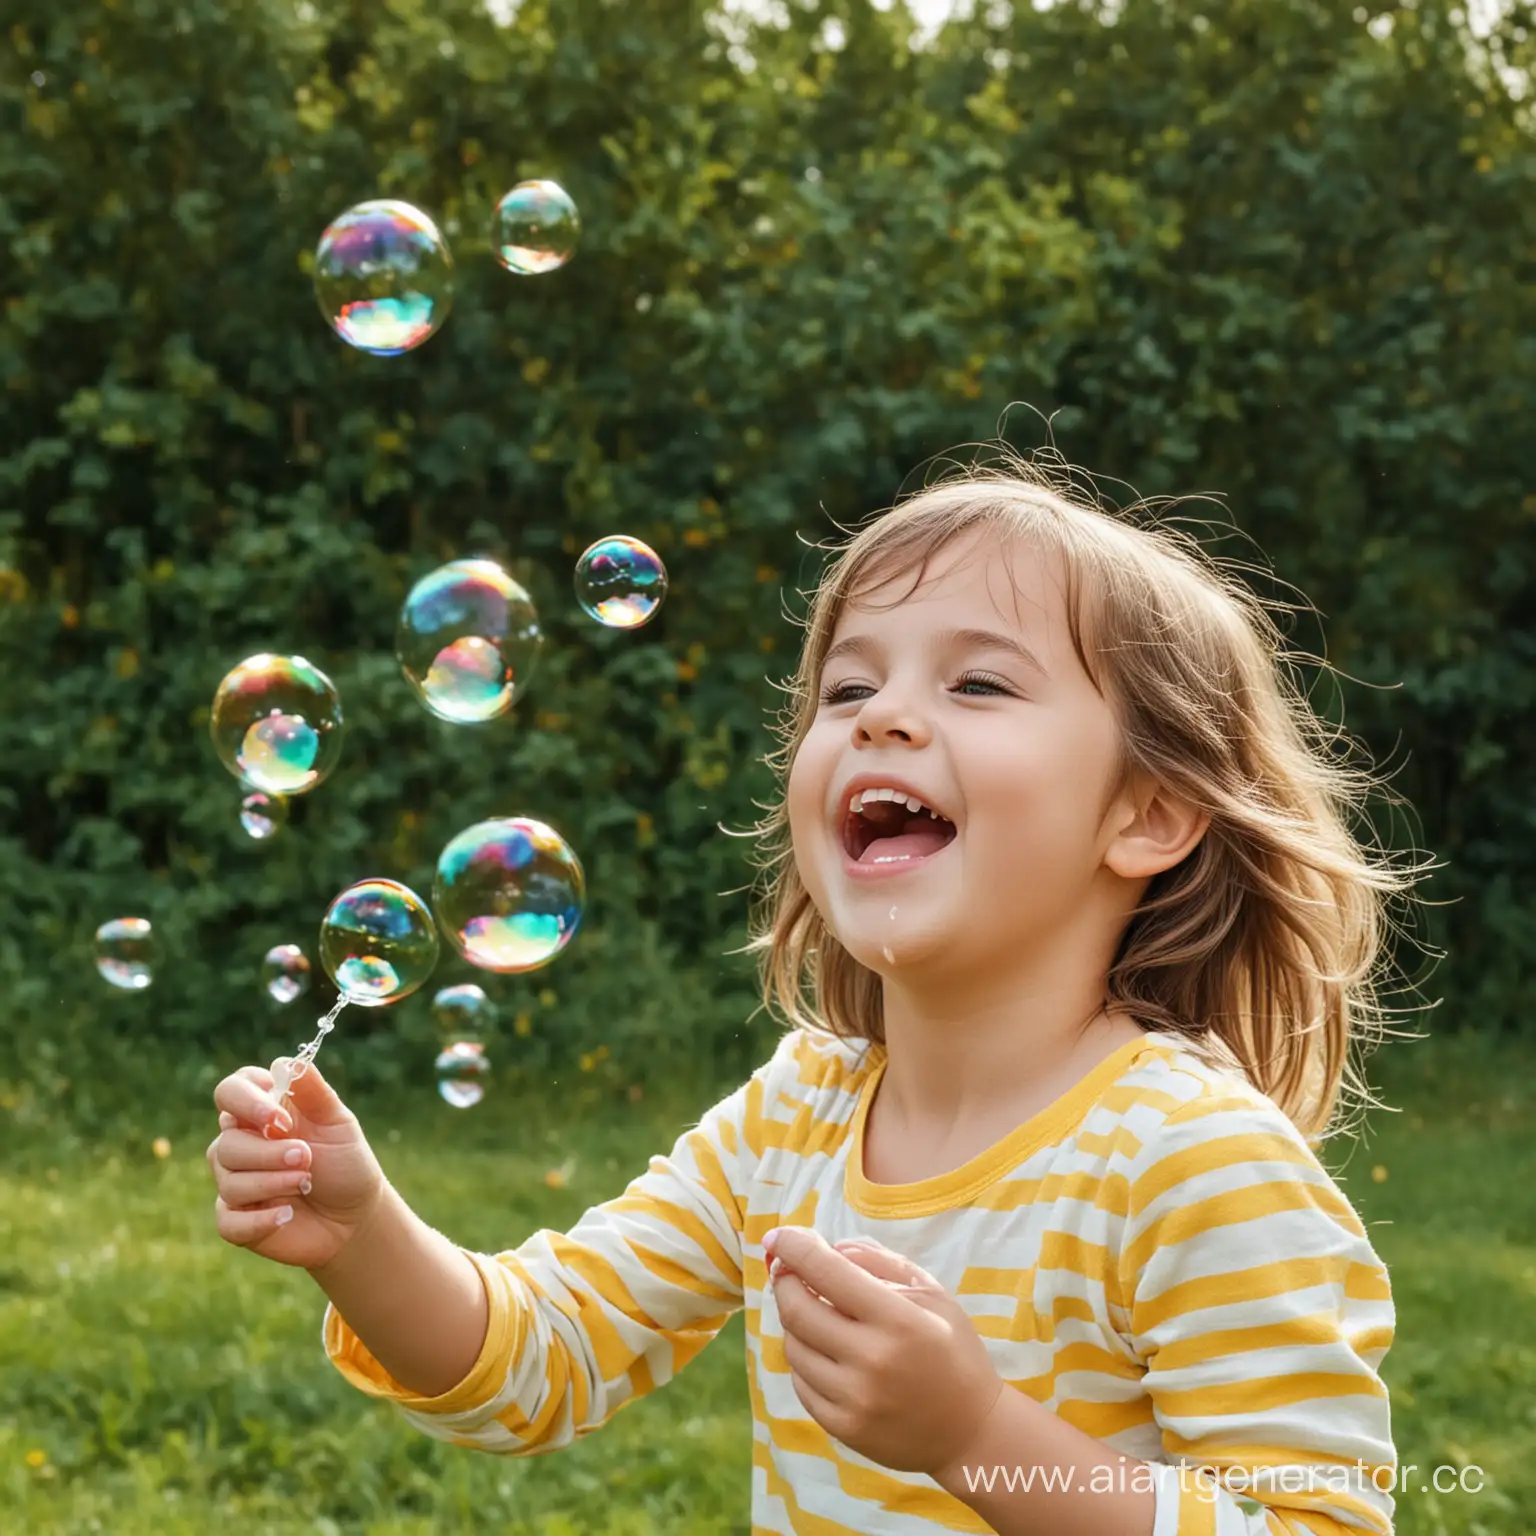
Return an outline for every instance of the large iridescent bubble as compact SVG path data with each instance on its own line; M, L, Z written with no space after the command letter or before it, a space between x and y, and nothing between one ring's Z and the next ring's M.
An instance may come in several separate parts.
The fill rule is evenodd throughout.
M463 559L446 564L420 579L409 592L397 622L396 649L406 679L426 707L437 717L456 724L480 723L503 715L525 691L533 673L542 642L537 612L525 589L495 562L481 559Z
M98 973L111 985L121 990L138 991L150 986L161 957L160 945L149 920L137 917L125 917L104 922L95 934L95 960Z
M429 907L406 886L386 878L361 881L339 894L327 911L320 928L320 950L323 966L347 1002L363 1007L380 1006L403 999L421 987L430 976L438 958L439 944Z
M330 678L302 657L261 654L246 659L226 675L215 694L209 725L216 751L227 769L250 789L287 796L305 793L319 785L335 766L341 750L343 720L339 695Z
M506 193L498 204L493 218L491 238L492 252L503 266L518 275L539 275L556 270L570 259L580 238L581 224L577 206L560 185L548 179L523 181Z
M575 854L555 830L529 817L492 819L470 826L451 840L439 857L433 891L433 907L452 948L473 965L496 973L530 972L550 962L574 936L582 919L585 895L584 873Z
M412 205L392 200L372 200L349 209L326 228L316 249L314 268L315 295L323 315L336 333L352 347L379 356L399 355L422 345L442 326L453 304L453 262L446 243L430 217Z
M574 580L576 595L583 609L605 626L617 629L636 629L649 621L658 610L667 591L668 579L664 564L652 548L637 538L616 534L594 542L581 555L576 566Z

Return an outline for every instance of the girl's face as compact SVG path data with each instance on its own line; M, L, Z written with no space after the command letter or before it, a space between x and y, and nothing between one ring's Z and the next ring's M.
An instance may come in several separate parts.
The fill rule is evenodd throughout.
M1118 749L1117 721L1076 657L1068 628L1061 562L1020 543L1002 547L985 532L960 539L934 557L920 586L902 601L912 573L900 573L841 614L820 679L818 711L789 772L788 805L794 855L807 891L835 937L860 963L877 972L978 974L1020 968L1081 917L1107 850L1126 817L1111 813ZM905 803L875 804L881 790L898 792Z

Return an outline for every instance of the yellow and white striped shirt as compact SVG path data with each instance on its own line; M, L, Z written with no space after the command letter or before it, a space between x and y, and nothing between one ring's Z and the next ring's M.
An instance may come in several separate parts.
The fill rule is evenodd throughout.
M395 1402L415 1428L457 1445L508 1455L551 1451L598 1427L626 1403L668 1381L743 1307L754 1434L751 1525L755 1534L987 1532L982 1519L924 1475L887 1470L829 1437L801 1406L790 1381L776 1306L766 1284L762 1236L776 1225L809 1225L831 1242L867 1235L929 1270L967 1309L1004 1380L1115 1450L1155 1466L1158 1536L1390 1536L1396 1471L1388 1394L1378 1372L1395 1330L1389 1276L1352 1207L1291 1122L1266 1095L1167 1034L1150 1033L1117 1049L1059 1100L959 1169L915 1184L874 1185L862 1173L863 1123L886 1058L881 1048L794 1030L765 1065L615 1199L589 1210L566 1235L546 1230L495 1256L472 1254L490 1297L490 1324L482 1354L463 1383L436 1399L413 1395L388 1375L334 1310L327 1308L323 1342L334 1365L362 1392Z

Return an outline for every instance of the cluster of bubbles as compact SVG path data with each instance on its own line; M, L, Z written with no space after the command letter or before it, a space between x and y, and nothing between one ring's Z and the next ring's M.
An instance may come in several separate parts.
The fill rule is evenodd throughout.
M520 974L548 965L570 942L581 926L586 884L580 860L556 830L529 816L480 821L451 838L437 861L430 905L404 884L380 877L352 884L332 901L319 927L319 958L340 999L293 1069L302 1072L344 1006L381 1007L411 996L428 981L440 956L439 929L456 955L486 973ZM478 725L504 716L527 690L544 643L537 611L525 588L492 559L450 560L411 587L398 616L394 649L416 699L436 718L454 725ZM302 656L261 653L240 662L219 683L210 714L210 733L219 760L241 785L239 823L250 840L266 843L288 824L290 800L319 788L338 765L344 726L340 694L328 675ZM347 345L377 356L396 356L420 347L443 326L454 303L454 261L441 233L429 215L402 201L374 200L350 208L325 229L315 254L316 298L329 325ZM606 628L632 631L653 619L667 592L667 571L656 551L635 537L611 534L592 543L575 563L574 588L581 610ZM490 247L500 265L519 276L551 273L570 261L582 233L577 206L556 182L531 179L512 188L497 204L491 224ZM439 990L432 1004L439 1042L435 1071L440 1096L457 1109L481 1102L489 1067L485 1043L496 1009L481 987L464 983ZM150 987L162 955L150 920L136 915L105 922L96 933L96 968L109 985L130 992ZM271 947L260 965L263 990L285 1008L310 991L312 964L299 944Z
M485 1037L495 1023L495 1007L482 988L472 983L442 988L433 999L432 1014L440 1046L434 1065L434 1073L441 1098L453 1108L471 1108L484 1098L489 1067Z
M317 302L330 327L350 346L377 356L394 356L417 349L439 331L451 312L454 294L454 262L447 243L431 216L406 202L384 199L366 201L345 211L324 230L315 254L314 280ZM541 275L560 269L572 256L580 239L581 223L576 204L557 183L544 179L521 182L500 198L491 221L490 245L495 258L506 270L521 275Z

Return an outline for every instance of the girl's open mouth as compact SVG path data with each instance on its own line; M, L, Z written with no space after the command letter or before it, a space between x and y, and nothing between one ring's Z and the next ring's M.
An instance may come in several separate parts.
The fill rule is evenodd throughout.
M958 832L953 822L926 809L912 811L902 802L876 801L865 805L860 812L846 812L842 826L842 846L849 861L862 868L909 866L933 856L954 840Z

